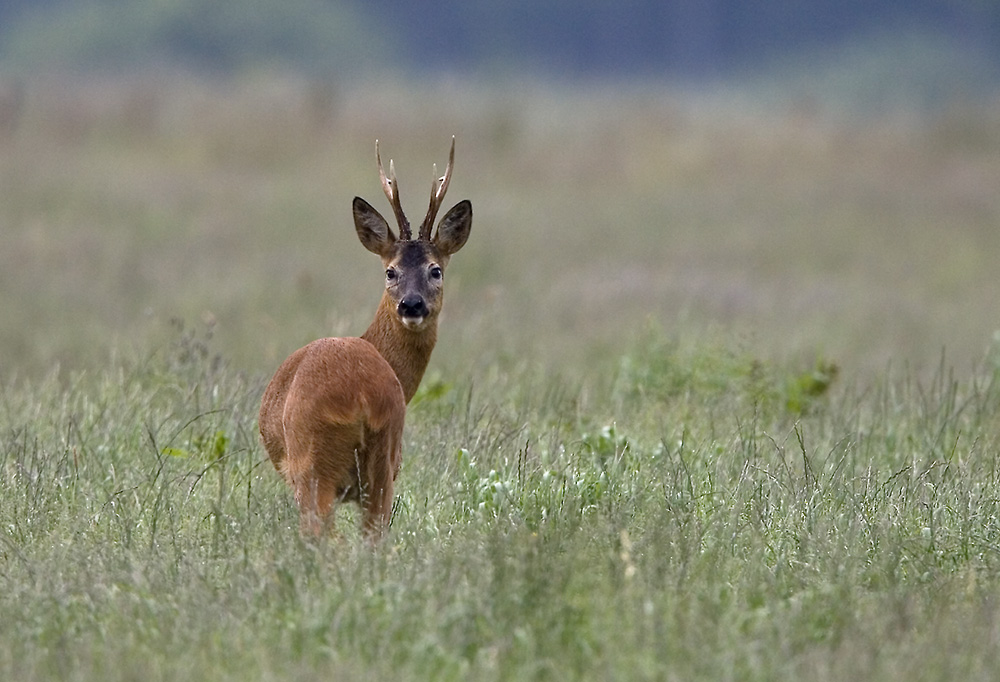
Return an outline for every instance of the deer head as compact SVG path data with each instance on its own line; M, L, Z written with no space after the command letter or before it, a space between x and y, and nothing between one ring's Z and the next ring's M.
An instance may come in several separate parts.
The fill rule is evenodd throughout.
M472 211L471 201L463 200L450 209L441 220L432 235L433 224L448 187L453 169L455 141L453 136L448 165L443 176L438 177L435 165L429 206L416 238L412 237L410 226L402 209L393 164L390 159L388 175L384 172L376 140L376 159L383 189L394 213L399 232L398 238L381 214L362 198L355 197L353 203L354 222L359 239L366 248L380 257L385 271L385 291L382 307L391 306L399 323L408 330L421 331L436 323L442 302L444 272L450 257L466 243L471 229Z

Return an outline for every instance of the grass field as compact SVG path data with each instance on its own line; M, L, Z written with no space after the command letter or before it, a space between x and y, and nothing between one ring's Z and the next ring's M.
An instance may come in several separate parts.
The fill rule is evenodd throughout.
M135 81L31 82L17 123L0 132L0 680L592 679L709 680L992 680L1000 669L1000 318L995 263L1000 244L1000 120L995 104L960 103L935 112L887 111L855 118L830 114L805 98L773 102L734 93L681 93L658 87L474 86L455 80L420 89L395 82L337 87L264 76L222 83L171 76ZM359 542L355 510L341 510L336 537L313 543L298 536L295 505L256 439L256 410L266 378L289 352L317 336L363 332L380 294L380 265L356 240L349 202L358 193L382 208L372 146L395 159L405 208L422 213L434 163L444 164L451 134L459 139L449 201L471 198L476 215L469 243L451 264L440 343L408 417L394 526L376 552Z

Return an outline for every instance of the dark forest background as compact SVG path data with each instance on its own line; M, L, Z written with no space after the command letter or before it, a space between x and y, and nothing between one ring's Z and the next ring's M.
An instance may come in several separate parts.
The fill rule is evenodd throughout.
M427 70L480 71L507 74L527 71L573 77L656 77L678 79L722 78L799 61L829 59L830 52L858 44L905 59L960 60L957 70L995 77L1000 61L1000 3L995 0L727 0L505 0L460 0L399 2L386 0L0 0L0 64L9 69L100 69L172 64L224 72L265 65L346 77L379 67L407 72Z

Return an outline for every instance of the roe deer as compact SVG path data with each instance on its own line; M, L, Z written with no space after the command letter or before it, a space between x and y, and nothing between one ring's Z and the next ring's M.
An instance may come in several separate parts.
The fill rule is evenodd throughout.
M402 210L392 160L386 177L376 143L376 158L382 186L394 212L399 231L398 239L384 218L360 196L353 199L355 229L363 246L381 258L385 274L385 289L371 325L361 337L327 338L314 341L290 355L280 366L264 392L259 417L261 439L272 462L291 487L299 507L301 530L318 536L337 501L357 501L362 507L364 532L374 543L385 529L391 518L394 480L401 464L401 444L406 406L417 390L436 341L438 318L442 305L443 275L451 255L464 246L472 227L471 201L462 200L445 214L432 238L433 222L450 182L454 158L454 137L445 174L432 183L430 205L415 240Z

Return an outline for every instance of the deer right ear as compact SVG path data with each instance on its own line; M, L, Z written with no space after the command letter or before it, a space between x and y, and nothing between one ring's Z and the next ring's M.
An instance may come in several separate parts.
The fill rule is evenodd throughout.
M355 197L353 201L353 211L355 226L359 239L365 248L374 253L381 256L396 242L396 237L390 228L387 222L370 204L360 197Z

